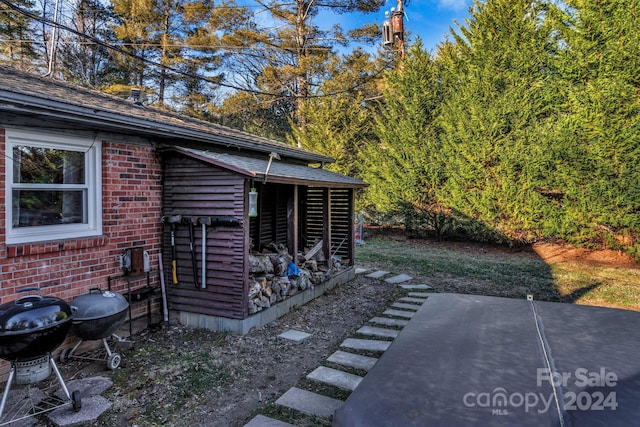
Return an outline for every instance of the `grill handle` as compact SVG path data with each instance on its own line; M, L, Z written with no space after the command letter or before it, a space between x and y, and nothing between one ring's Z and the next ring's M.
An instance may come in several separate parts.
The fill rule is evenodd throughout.
M38 293L34 295L28 295L18 298L15 302L16 305L23 305L28 307L32 305L32 302L36 300L41 301L43 298L40 292L40 287L27 287L29 288L24 288L17 291L17 293L33 292L37 291Z

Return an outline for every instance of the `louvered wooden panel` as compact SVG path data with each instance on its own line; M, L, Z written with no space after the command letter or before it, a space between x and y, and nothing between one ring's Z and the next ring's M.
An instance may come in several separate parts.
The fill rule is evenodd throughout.
M351 190L347 189L330 189L331 199L331 227L332 253L345 258L350 258L350 249L352 237L351 210Z
M257 244L254 245L256 250L261 251L264 246L273 242L287 245L288 225L287 208L290 195L291 187L282 185L266 185L259 188L260 207L258 217L255 219L256 223L252 226L250 236Z
M288 191L290 187L281 185L277 187L277 193L275 211L276 211L275 218L275 225L274 242L287 245L287 235L288 227L287 208L289 196Z
M206 260L207 270L206 289L201 289L202 243L202 229L197 224L194 228L194 239L197 267L195 280L193 271L189 235L189 228L187 224L178 224L176 228L177 267L179 284L173 285L171 279L171 265L170 226L164 225L163 257L170 309L195 313L241 319L247 317L247 308L245 284L246 273L245 268L246 262L245 233L243 227L226 226L222 227L208 227L206 234ZM192 217L219 216L233 216L240 219L244 218L245 192L245 181L243 177L213 166L180 156L165 158L166 166L163 199L164 215L180 215Z
M275 186L267 185L261 187L260 196L260 208L259 212L260 230L259 243L258 247L260 252L264 246L274 242L274 234L275 214L274 201L276 198Z
M306 208L305 217L306 215L306 221L304 233L306 234L307 242L308 245L312 245L323 238L324 223L323 208L323 188L309 187L307 191Z

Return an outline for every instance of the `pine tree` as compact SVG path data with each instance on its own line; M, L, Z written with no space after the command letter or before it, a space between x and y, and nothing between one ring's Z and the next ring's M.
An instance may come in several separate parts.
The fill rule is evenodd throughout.
M262 93L254 98L256 111L261 111L268 105L278 106L275 113L290 121L304 129L306 121L303 111L308 100L325 79L325 70L337 46L345 47L354 41L372 42L371 36L380 32L376 26L367 26L356 29L347 34L338 26L328 29L323 29L314 24L314 19L321 10L344 14L357 11L364 12L376 12L383 4L383 0L369 0L357 2L346 0L330 0L318 3L312 0L297 0L287 3L270 0L256 2L261 8L256 14L267 14L271 27L256 24L253 28L243 27L225 41L239 49L247 49L242 57L237 58L247 77L244 88ZM246 95L238 95L246 101Z
M39 56L35 44L35 33L33 24L28 17L4 4L0 2L0 63L8 63L15 67L27 70L32 69L35 61ZM34 13L35 2L31 0L13 0L12 4L23 10L29 11Z
M58 50L58 54L60 65L59 69L66 81L85 86L98 86L104 82L105 76L109 72L110 52L106 47L89 41L84 37L74 34L63 32ZM73 19L71 23L78 32L88 35L108 43L113 43L115 40L113 32L109 30L109 25L113 18L111 11L96 0L79 0L73 10Z
M301 112L305 118L305 126L294 126L290 139L291 144L299 143L304 148L336 158L336 162L326 166L329 170L357 177L362 175L362 165L359 154L369 140L374 139L372 118L376 103L374 99L378 96L378 87L381 79L379 70L383 65L379 60L358 49L348 55L333 56L327 64L326 77L315 96L309 99Z

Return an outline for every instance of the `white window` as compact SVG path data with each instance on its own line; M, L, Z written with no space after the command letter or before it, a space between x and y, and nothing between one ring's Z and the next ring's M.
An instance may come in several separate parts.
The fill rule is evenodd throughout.
M102 234L101 201L101 143L97 140L6 129L6 232L7 244L13 244L94 236Z

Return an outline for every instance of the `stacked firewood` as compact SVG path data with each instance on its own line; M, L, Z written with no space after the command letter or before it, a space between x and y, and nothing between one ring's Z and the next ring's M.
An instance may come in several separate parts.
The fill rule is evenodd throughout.
M301 265L293 264L293 258L284 245L270 245L267 253L253 253L249 255L250 286L248 295L249 313L253 314L296 294L314 286L324 280L326 273L318 270L318 261L310 257L301 256Z

